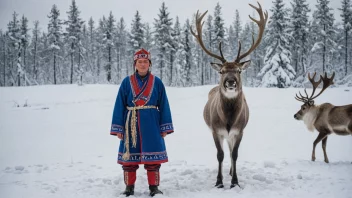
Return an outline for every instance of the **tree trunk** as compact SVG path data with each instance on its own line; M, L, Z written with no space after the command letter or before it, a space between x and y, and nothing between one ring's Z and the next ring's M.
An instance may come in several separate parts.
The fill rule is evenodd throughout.
M325 73L325 60L326 46L326 36L324 36L324 40L323 53L323 73ZM325 31L325 24L324 26L324 33Z
M347 69L348 55L348 45L347 47L348 43L348 32L346 29L345 34L345 76L347 76Z
M108 63L106 71L107 69L107 79L110 84L111 78L111 46L109 46L108 49Z
M4 60L3 63L4 61L3 76L4 86L6 86L6 47L5 38L3 43L4 47L4 52L3 50L4 58L3 56Z
M56 54L54 50L54 69L53 67L54 71L54 84L56 85L57 84L56 79Z
M71 69L70 80L70 84L73 84L73 57L74 59L73 54L74 44L72 41L71 48Z
M37 70L36 63L37 49L37 35L35 36L34 51L34 60L33 69L35 80L36 82L37 80Z

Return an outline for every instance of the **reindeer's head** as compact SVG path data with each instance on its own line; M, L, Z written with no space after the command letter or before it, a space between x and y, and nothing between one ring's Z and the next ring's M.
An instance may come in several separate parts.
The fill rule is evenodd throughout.
M314 77L316 76L316 72L311 79L309 72L308 74L308 78L311 83L312 83L313 89L311 96L309 97L306 91L306 89L304 90L306 95L307 96L303 96L299 91L299 97L296 93L295 99L304 103L301 107L301 108L294 116L294 118L298 120L302 120L305 115L309 112L311 108L315 106L314 101L314 99L318 97L324 90L332 84L333 84L333 79L335 75L335 73L334 72L330 78L327 77L327 73L326 72L324 77L320 75L320 77L319 81L315 82L314 79ZM318 86L323 80L323 85L322 89L318 95L314 96L315 91Z
M238 52L237 57L234 62L227 62L223 55L220 41L219 46L220 56L213 53L208 50L205 46L202 40L202 27L204 23L202 20L206 14L207 10L203 15L197 12L196 17L196 29L198 34L196 36L191 27L191 32L198 42L201 47L208 55L221 61L221 63L211 63L211 66L221 74L220 84L221 92L228 98L235 98L241 90L242 92L241 72L247 68L250 64L250 60L242 62L240 60L247 56L253 51L254 51L261 41L265 27L268 17L267 12L263 13L260 3L258 8L250 4L248 4L252 7L257 11L260 17L259 21L254 19L250 16L248 17L252 20L259 26L259 32L257 40L255 42L252 34L252 40L253 42L251 47L248 51L241 55L241 43L239 40L239 48Z

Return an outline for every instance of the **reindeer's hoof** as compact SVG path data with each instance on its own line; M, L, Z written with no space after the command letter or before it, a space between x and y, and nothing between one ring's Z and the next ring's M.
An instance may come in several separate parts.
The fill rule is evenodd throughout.
M240 185L237 183L233 184L231 184L230 188L233 188L237 186L241 189L242 189Z
M222 182L223 181L217 181L215 185L215 187L220 188L224 188L224 186Z
M316 158L314 157L313 156L311 160L314 161L315 161Z
M325 163L329 163L329 160L327 159L323 161L327 162Z

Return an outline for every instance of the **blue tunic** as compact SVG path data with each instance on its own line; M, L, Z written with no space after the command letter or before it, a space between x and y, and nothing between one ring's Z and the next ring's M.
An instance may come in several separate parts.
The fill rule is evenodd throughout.
M164 139L161 137L161 133L166 132L169 134L173 132L173 127L171 114L167 96L165 90L165 88L162 82L159 78L154 76L150 78L148 77L152 74L148 74L143 80L136 72L134 75L126 77L122 82L118 92L113 113L111 130L110 135L116 135L119 133L123 134L125 139L125 128L128 112L127 107L134 107L135 105L133 101L135 98L136 92L133 88L132 81L133 76L137 80L139 88L145 87L150 79L155 80L151 83L151 92L145 100L148 101L144 106L155 106L158 108L144 109L137 110L137 118L136 122L137 136L137 141L136 148L132 147L131 126L132 119L130 114L128 126L129 126L129 145L130 157L128 160L124 160L122 156L126 151L124 138L120 143L118 157L118 163L123 165L146 164L155 164L167 162L168 160Z

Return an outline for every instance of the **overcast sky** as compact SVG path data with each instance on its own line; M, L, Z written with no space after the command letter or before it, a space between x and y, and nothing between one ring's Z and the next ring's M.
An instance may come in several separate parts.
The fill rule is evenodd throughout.
M222 13L227 27L233 22L235 14L235 9L239 10L242 22L248 20L248 15L253 13L253 9L247 5L249 3L256 4L256 1L252 0L180 0L146 0L144 1L138 0L75 0L81 13L81 18L87 22L91 16L97 24L97 22L103 15L108 16L111 10L115 18L119 19L122 17L124 18L128 29L130 29L132 20L137 10L140 12L142 18L142 22L149 22L153 28L154 17L156 18L162 3L164 1L172 18L178 16L182 25L188 17L190 20L192 16L198 9L203 13L206 9L213 16L215 5L219 2L222 8ZM31 29L33 26L33 21L39 20L41 29L47 31L48 20L47 15L49 14L53 4L57 5L60 12L60 19L67 20L67 13L72 0L0 0L0 29L6 30L8 22L11 20L12 14L15 10L20 16L25 15L29 20L29 25ZM341 7L341 0L331 0L330 4L334 11L335 21L341 21L340 11L336 9ZM262 5L262 7L268 11L269 15L273 0L258 0ZM316 0L308 0L311 10L315 10ZM285 0L286 6L290 6L289 1Z

